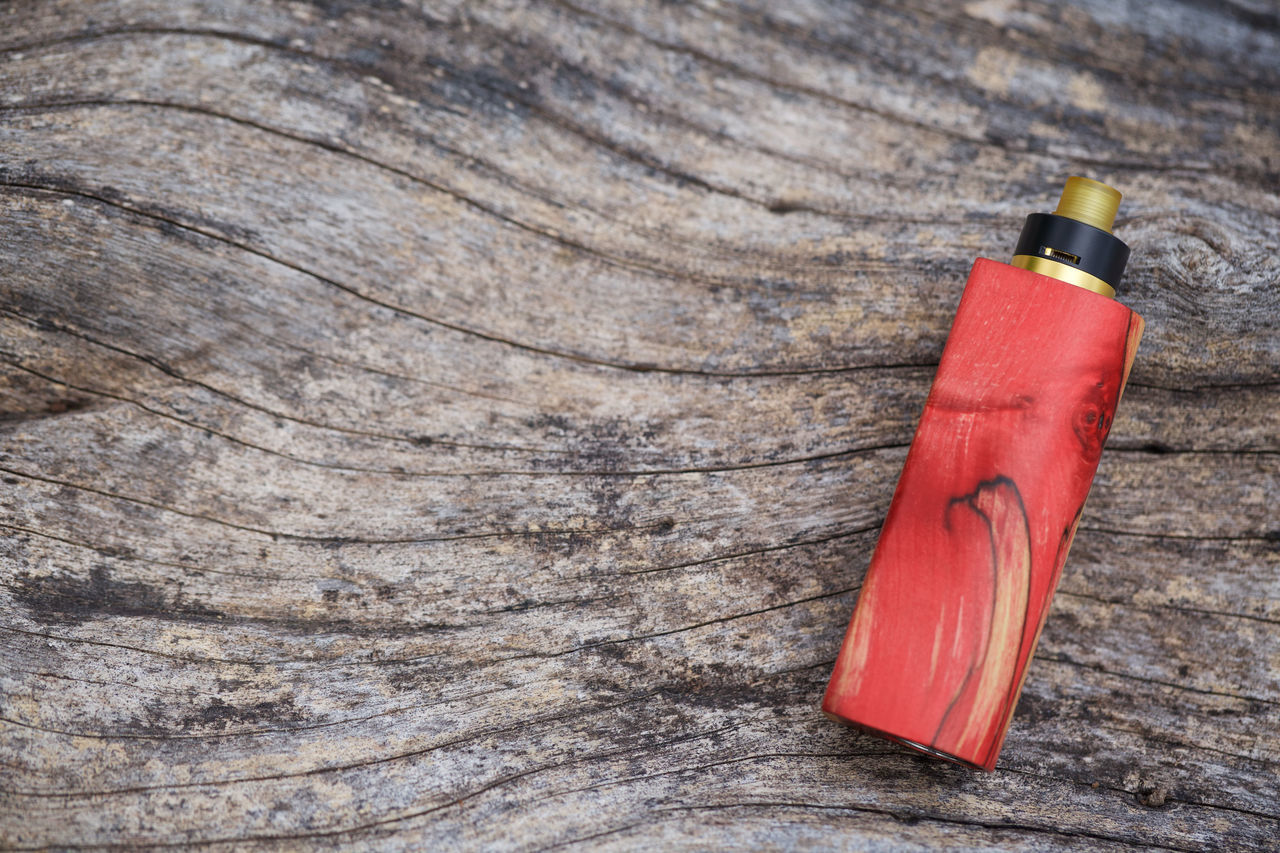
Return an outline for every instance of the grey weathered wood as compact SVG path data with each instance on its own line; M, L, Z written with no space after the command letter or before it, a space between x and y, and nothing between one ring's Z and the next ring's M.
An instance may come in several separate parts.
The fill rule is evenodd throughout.
M909 3L887 8L822 3L378 3L46 2L0 4L0 470L0 601L0 844L11 848L124 846L464 848L1085 848L1265 849L1280 837L1280 92L1280 18L1273 4ZM971 259L1007 256L1025 213L1050 208L1060 179L1077 172L1109 181L1127 193L1117 231L1135 248L1124 295L1149 327L998 771L984 776L910 755L827 722L816 709Z

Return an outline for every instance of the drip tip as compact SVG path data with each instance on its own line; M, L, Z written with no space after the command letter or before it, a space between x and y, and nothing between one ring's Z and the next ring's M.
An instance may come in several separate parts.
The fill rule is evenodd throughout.
M1111 233L1122 196L1120 192L1105 184L1088 178L1073 176L1066 180L1057 208L1053 214L1079 221L1109 233Z

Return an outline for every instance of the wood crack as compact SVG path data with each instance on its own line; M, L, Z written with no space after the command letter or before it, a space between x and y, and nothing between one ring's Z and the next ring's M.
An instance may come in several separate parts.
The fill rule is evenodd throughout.
M772 801L746 801L735 803L726 803L660 807L659 811L700 811L757 808L761 807L809 809L833 811L850 811L876 814L899 821L929 821L999 830L1009 830L1074 838L1086 838L1121 844L1139 849L1157 849L1179 851L1183 853L1198 853L1199 847L1175 847L1158 844L1146 839L1140 840L1076 829L1065 829L1020 823L1012 821L979 821L923 812L903 812L850 804L827 804L798 801L776 800Z
M524 343L428 316L378 299L350 286L215 232L187 223L180 222L136 206L124 204L86 190L71 187L9 181L0 183L2 187L80 197L161 222L244 251L312 278L327 285L343 291L360 300L411 319L456 332L536 354L599 367L635 373L656 373L721 378L771 377L847 373L866 370L915 369L936 366L933 362L905 362L901 363L783 368L765 367L734 371L723 371L632 362L612 361L566 351L559 351Z
M132 405L150 414L202 433L207 433L248 449L261 452L307 466L337 471L385 475L394 479L415 478L536 477L636 477L717 473L809 463L886 450L904 449L908 444L900 442L877 444L837 450L813 455L708 466L662 467L631 469L557 469L553 468L521 469L496 468L455 471L438 471L354 466L320 462L264 447L220 431L212 427L182 419L156 409L129 397L74 384L10 361L3 361L11 366L54 384ZM554 450L507 445L462 443L432 438L434 444L472 449L534 453L575 454L581 451L563 449ZM263 408L265 414L319 428L346 431L342 428L311 421L304 421ZM412 439L360 431L359 435L389 440L418 442ZM64 333L72 334L98 346L108 346L70 330L58 329ZM174 378L206 389L210 387L174 373ZM132 357L149 362L147 358L130 353ZM244 404L239 398L227 397L233 402Z
M761 74L693 47L663 40L644 33L603 14L576 5L566 0L546 0L549 4L562 8L581 17L598 21L618 31L632 36L663 50L688 56L746 79L755 81L777 90L801 94L920 131L948 139L996 149L1016 154L1019 158L1050 159L1056 164L1061 161L1061 157L1012 145L1009 140L999 137L972 135L940 126L837 96L820 89L784 81ZM1170 172L1204 173L1214 171L1211 164L1156 164L1137 161L1118 161L1076 153L1070 156L1071 161L1116 169Z
M1111 670L1100 665L1075 660L1066 655L1052 655L1037 651L1036 658L1085 669L1124 680L1136 682L1204 695L1272 706L1280 706L1280 700L1200 688L1152 677L1141 676L1134 673Z

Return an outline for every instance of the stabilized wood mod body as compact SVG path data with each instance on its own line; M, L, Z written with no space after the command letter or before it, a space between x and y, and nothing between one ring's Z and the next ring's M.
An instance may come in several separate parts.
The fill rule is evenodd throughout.
M929 754L989 770L993 768L1055 589L1141 335L1142 318L1110 297L1129 250L1108 233L1120 194L1095 182L1072 178L1057 214L1029 216L1014 266L980 258L973 267L823 703L827 715ZM1063 237L1073 183L1082 193L1105 193L1100 215L1075 198L1076 223L1094 233ZM1082 257L1091 241L1106 250L1101 233L1119 245L1124 257ZM1050 264L1073 264L1057 278ZM1058 245L1038 245L1047 231Z

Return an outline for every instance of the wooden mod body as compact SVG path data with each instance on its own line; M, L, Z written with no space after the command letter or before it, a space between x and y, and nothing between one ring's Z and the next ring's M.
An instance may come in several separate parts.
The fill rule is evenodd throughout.
M1117 301L1060 280L981 258L974 265L823 702L827 715L931 754L989 770L993 769L1077 524L1141 334L1142 319Z

